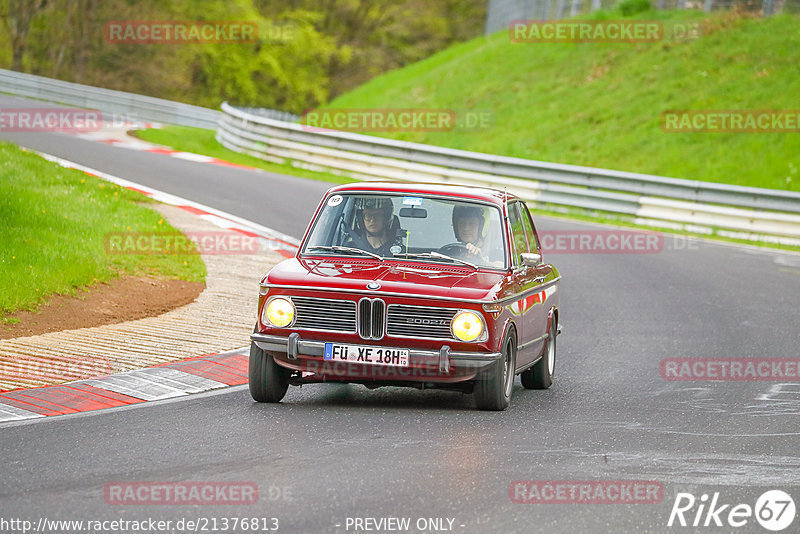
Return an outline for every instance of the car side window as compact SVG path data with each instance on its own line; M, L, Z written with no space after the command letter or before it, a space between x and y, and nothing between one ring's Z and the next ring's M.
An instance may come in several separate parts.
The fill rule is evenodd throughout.
M539 253L539 245L536 232L535 231L530 213L525 204L520 202L517 205L520 211L529 247L528 252Z
M509 205L509 219L513 242L515 250L512 265L517 266L522 264L521 254L528 251L523 221L518 208L518 202Z

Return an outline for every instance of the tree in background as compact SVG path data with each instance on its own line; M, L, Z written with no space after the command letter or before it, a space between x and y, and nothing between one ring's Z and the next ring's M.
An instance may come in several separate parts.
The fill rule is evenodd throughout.
M317 106L383 72L417 61L455 42L481 35L487 0L445 0L430 3L424 0L127 0L6 0L0 7L5 36L0 36L0 66L59 79L175 100L216 108L224 99L239 105L269 107L299 113ZM255 21L262 30L256 43L225 44L126 44L105 42L104 28L107 21L163 21Z
M39 14L44 11L48 4L48 0L9 0L1 4L0 16L10 44L12 55L12 70L22 71L22 63L28 41L28 34L32 20Z
M426 0L254 0L254 4L265 17L272 17L288 7L316 11L319 15L315 27L324 34L333 37L339 47L350 49L351 53L345 61L333 57L326 69L331 84L330 99L355 87L377 75L423 59L455 43L465 41L482 34L485 22L488 0L440 0L433 2Z

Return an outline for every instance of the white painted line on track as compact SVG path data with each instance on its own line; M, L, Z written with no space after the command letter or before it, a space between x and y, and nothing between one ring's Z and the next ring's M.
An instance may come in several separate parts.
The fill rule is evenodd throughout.
M190 394L182 388L176 387L175 383L144 374L139 371L131 371L100 379L83 380L82 383L95 387L115 392L147 401L157 400L187 395Z
M188 207L204 213L197 215L206 216L213 215L219 219L210 218L211 223L223 219L225 225L223 228L234 228L254 233L268 240L274 240L286 246L282 247L293 255L300 243L299 239L277 231L254 222L214 208L177 196L129 181L115 176L65 159L40 152L34 151L46 159L64 167L76 169L99 177L115 184L142 192L153 199L166 204L182 207ZM268 247L275 250L279 247Z
M204 391L223 387L227 387L227 384L196 375L164 367L152 367L134 371L139 376L144 375L158 381L163 384L172 386L187 393L198 393Z
M0 422L13 421L35 418L46 417L40 414L5 404L0 403Z
M171 154L171 156L177 158L195 162L208 163L213 161L216 159L211 157L198 154L191 153L185 152L176 152Z

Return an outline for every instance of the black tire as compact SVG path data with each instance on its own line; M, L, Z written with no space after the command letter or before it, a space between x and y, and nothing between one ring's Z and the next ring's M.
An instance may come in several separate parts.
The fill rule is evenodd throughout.
M514 382L517 346L516 334L512 327L508 332L503 341L502 348L503 358L495 363L488 375L476 382L474 391L477 407L482 410L499 411L505 410L509 405Z
M285 396L289 385L290 370L279 366L271 355L257 346L255 342L251 342L249 365L249 389L252 397L256 402L277 403Z
M521 382L524 388L529 389L547 389L552 385L554 376L556 351L557 324L554 318L541 358L530 368L521 373Z

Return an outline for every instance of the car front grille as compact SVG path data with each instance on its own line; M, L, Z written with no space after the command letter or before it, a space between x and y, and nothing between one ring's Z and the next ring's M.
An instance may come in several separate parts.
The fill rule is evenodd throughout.
M356 305L354 301L335 299L307 297L290 297L296 308L296 316L294 327L300 329L318 330L356 333Z
M387 307L387 335L418 338L453 339L450 327L452 319L459 309L448 308L416 306L392 304Z
M358 334L364 339L371 339L378 340L384 337L385 314L386 306L384 301L380 299L376 299L362 298L358 304Z

